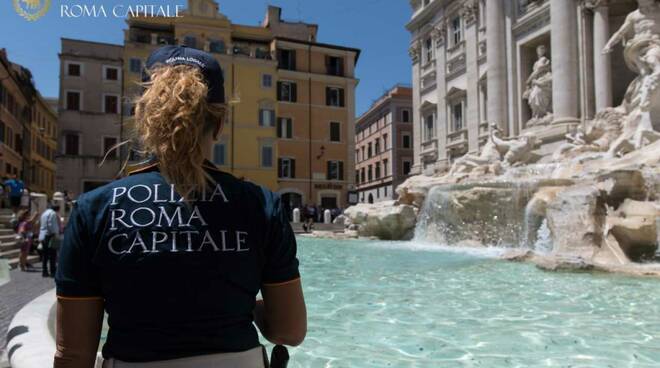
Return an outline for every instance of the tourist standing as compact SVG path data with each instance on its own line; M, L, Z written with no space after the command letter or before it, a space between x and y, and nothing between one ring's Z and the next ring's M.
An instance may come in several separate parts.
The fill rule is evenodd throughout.
M40 225L39 240L42 246L42 277L54 277L56 272L58 235L59 237L61 230L60 220L58 215L59 205L54 204L42 213L40 220Z
M55 368L72 367L92 367L96 358L104 311L108 314L109 328L102 352L104 360L103 367L265 368L264 349L259 341L258 328L266 339L276 344L296 345L301 343L306 333L306 312L296 255L296 240L279 195L220 170L210 161L212 148L220 138L227 116L222 69L216 59L205 51L181 46L166 46L154 51L145 63L144 90L136 102L135 115L136 137L149 159L131 170L128 176L80 195L69 218L61 248L56 282L57 308ZM161 220L149 220L150 214L159 214ZM264 300L255 299L260 290Z
M5 200L6 194L4 183L7 179L3 176L0 182L3 185L0 185L0 208L4 209L6 206Z
M8 194L9 196L10 205L14 214L17 214L19 207L20 209L22 195L25 188L23 181L17 178L16 174L12 174L9 179L4 182L5 187L7 187L9 192Z
M26 210L21 210L17 216L18 222L17 233L20 244L19 266L21 271L26 271L32 267L27 261L28 256L33 244L34 235L33 228L37 213L31 214L30 210L24 209Z

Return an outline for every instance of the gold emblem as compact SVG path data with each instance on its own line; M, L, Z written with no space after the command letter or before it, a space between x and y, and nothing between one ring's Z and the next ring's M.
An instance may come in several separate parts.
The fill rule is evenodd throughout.
M14 7L16 12L23 17L29 21L34 21L42 17L49 9L51 4L51 0L13 0Z

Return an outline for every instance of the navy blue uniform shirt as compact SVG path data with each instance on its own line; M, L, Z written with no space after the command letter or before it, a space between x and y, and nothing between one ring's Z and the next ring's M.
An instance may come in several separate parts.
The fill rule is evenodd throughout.
M58 296L66 298L103 297L108 315L109 332L103 350L104 357L131 362L143 362L225 352L244 351L258 346L259 342L252 315L256 296L262 285L287 282L299 278L295 237L281 205L279 196L259 186L237 179L206 162L205 168L215 181L207 189L185 203L159 172L155 163L128 176L80 196L68 222L60 252L56 281Z

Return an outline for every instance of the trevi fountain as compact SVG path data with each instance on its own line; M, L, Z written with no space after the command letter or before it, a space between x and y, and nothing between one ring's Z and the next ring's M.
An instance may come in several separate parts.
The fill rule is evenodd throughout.
M628 86L622 104L598 111L593 119L576 124L554 152L542 154L538 149L542 143L534 132L552 125L552 64L543 45L537 47L537 57L522 96L532 113L525 133L515 137L503 137L496 124L491 125L488 141L478 154L468 154L455 160L449 170L431 175L414 175L397 188L398 200L351 206L339 220L345 224L344 237L374 237L393 240L409 239L459 247L498 247L504 249L500 256L507 259L532 262L545 269L596 270L660 276L660 253L658 249L660 218L660 5L643 5L628 15L621 27L611 37L602 52L611 53L617 44L622 44L625 63L637 76Z

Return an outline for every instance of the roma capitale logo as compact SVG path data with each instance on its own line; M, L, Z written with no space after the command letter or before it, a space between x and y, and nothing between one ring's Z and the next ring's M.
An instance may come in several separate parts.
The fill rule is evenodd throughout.
M49 9L51 4L51 0L13 0L14 7L16 12L23 17L29 21L34 21L42 17Z

